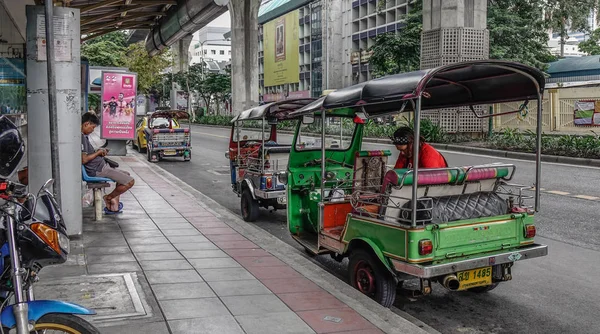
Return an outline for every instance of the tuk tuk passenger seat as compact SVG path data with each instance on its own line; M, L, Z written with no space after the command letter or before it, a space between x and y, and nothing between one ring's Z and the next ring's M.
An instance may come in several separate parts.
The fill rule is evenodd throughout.
M480 193L493 193L500 179L508 180L512 177L511 166L504 165L500 166L484 165L480 166L470 166L431 170L419 169L418 193L419 197L435 198L451 196L457 196ZM395 217L399 217L403 211L402 207L407 204L412 196L413 173L410 169L395 169L387 172L384 179L381 190L384 202L379 213L388 221L396 221ZM514 166L512 166L512 172L514 172Z

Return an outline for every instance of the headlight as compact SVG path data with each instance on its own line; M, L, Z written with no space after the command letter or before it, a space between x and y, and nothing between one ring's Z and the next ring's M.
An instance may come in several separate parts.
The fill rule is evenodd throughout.
M70 239L65 235L61 233L58 233L58 239L60 248L67 254L71 253L70 252Z
M287 185L288 181L288 175L287 171L285 172L281 172L277 174L277 178L279 183L286 185Z

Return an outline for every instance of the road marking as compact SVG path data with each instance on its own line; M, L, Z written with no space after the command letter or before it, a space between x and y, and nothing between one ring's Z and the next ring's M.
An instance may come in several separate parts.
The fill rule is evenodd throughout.
M569 192L565 192L556 190L550 190L552 191L547 191L547 193L549 193L557 195L566 196L571 194Z
M227 136L224 136L211 134L207 133L199 132L195 132L195 134L211 136L213 137L224 138L228 139L231 137Z
M584 195L577 195L574 197L581 199L592 200L596 201L594 200L600 200L600 197Z

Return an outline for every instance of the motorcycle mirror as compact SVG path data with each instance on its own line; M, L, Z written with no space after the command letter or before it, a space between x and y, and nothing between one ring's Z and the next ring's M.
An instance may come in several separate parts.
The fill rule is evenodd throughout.
M45 182L45 183L40 189L38 193L38 195L45 191L50 191L49 189L51 188L54 182L54 180L52 179L50 179Z

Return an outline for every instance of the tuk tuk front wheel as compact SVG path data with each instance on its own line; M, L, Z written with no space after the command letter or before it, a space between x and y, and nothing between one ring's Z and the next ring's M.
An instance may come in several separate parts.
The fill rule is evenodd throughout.
M241 200L241 206L242 218L247 222L251 222L255 221L258 217L259 213L259 203L252 196L249 189L244 189L242 193Z
M396 289L397 285L392 275L383 266L378 259L365 249L357 249L352 252L350 256L349 267L350 281L353 287L371 298L385 307L390 307L394 302L396 295Z

